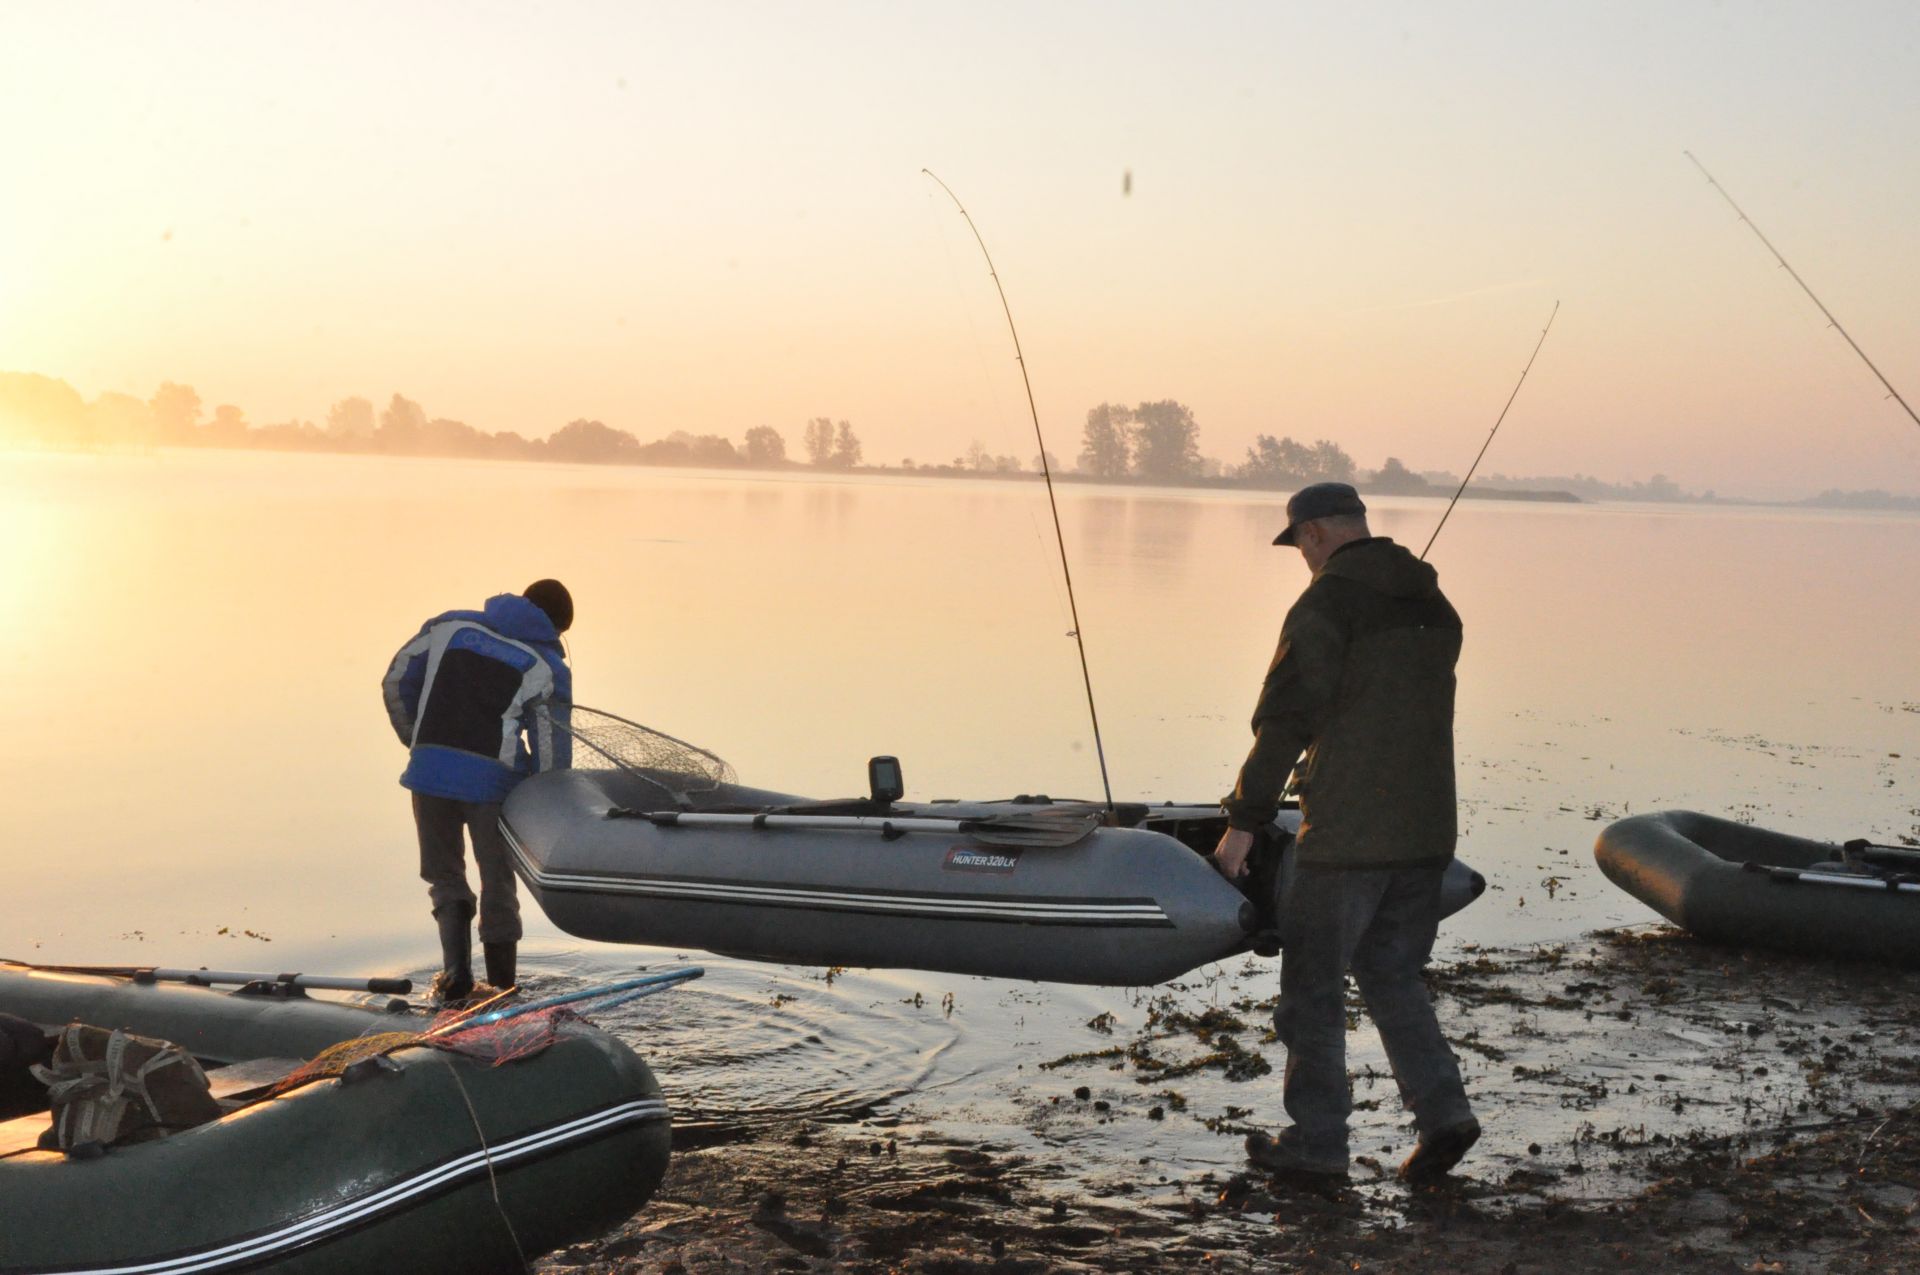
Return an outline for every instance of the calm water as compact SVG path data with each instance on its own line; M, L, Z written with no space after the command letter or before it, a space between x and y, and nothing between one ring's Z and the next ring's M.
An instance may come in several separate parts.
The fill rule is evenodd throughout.
M579 609L570 641L579 698L712 748L749 783L825 797L863 792L869 754L900 756L911 797L1099 794L1099 779L1042 490L1032 483L799 478L470 462L178 452L148 456L0 456L0 655L11 670L0 956L342 972L426 969L436 957L399 771L405 758L386 723L377 686L390 654L427 616L551 574L569 582ZM1920 835L1914 581L1920 578L1920 518L1796 511L1465 503L1433 554L1467 626L1458 722L1465 856L1496 889L1450 924L1443 943L1546 939L1652 915L1607 885L1590 862L1597 818L1672 805L1732 813L1812 836ZM1307 579L1297 554L1268 545L1282 518L1272 497L1066 487L1060 494L1116 797L1207 801L1228 789L1248 741L1246 719L1283 612ZM1088 1047L1085 1020L1107 1009L1139 1019L1132 994L879 971L842 977L708 959L705 983L632 1008L684 1108L725 1117L919 1095L955 1119L1006 1098L1006 1057L1039 1058ZM529 909L528 965L541 979L584 980L675 954L575 943ZM1441 511L1438 501L1379 500L1375 528L1418 547Z

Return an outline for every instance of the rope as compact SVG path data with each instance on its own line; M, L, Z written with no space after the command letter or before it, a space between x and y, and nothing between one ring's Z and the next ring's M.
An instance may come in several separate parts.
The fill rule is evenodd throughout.
M459 1073L457 1064L450 1064L449 1071L464 1102L476 1135L479 1139L487 1168L493 1201L514 1246L523 1271L531 1271L530 1263L500 1196L491 1151L477 1113Z

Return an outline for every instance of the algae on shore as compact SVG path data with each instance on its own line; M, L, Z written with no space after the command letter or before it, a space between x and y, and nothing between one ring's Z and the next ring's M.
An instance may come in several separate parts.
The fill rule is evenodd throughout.
M1675 1264L1691 1271L1920 1269L1920 1110L1911 1088L1920 1070L1920 973L1715 948L1660 927L1603 932L1576 944L1474 951L1432 972L1443 1021L1455 1036L1487 1136L1454 1179L1436 1189L1409 1190L1392 1177L1398 1146L1359 1146L1351 1182L1327 1189L1113 1155L1111 1138L1086 1135L1122 1119L1195 1120L1229 1138L1249 1126L1250 1105L1205 1110L1166 1078L1281 1055L1262 1024L1272 974L1257 967L1232 977L1225 1007L1211 1010L1156 996L1134 1035L1103 1022L1123 1043L1054 1060L1031 1081L1031 1104L1046 1111L1043 1151L1022 1127L949 1129L937 1093L915 1094L855 1121L756 1127L743 1138L681 1149L655 1203L616 1234L545 1258L540 1272L895 1271L1143 1271L1163 1269L1580 1272ZM1356 1072L1357 1119L1374 1132L1403 1123L1385 1076ZM1277 1111L1277 1074L1245 1077L1249 1104ZM1142 1083L1096 1093L1073 1073L1114 1070Z

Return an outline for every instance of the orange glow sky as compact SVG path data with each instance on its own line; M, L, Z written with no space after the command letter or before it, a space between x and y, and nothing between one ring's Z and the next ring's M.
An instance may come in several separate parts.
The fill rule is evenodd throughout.
M1487 469L1675 480L1728 493L1796 496L1831 486L1920 490L1920 434L1680 154L1700 154L1911 401L1920 395L1920 8L1911 4L1299 5L1038 4L104 5L11 3L0 18L0 118L6 121L0 224L0 368L65 377L86 395L183 380L259 422L322 418L335 398L406 393L435 414L537 436L586 415L652 439L678 428L731 435L772 423L794 443L809 415L851 419L873 461L951 459L970 444L1031 457L1024 401L991 285L963 224L919 170L929 165L964 197L999 259L1054 452L1071 458L1091 404L1173 396L1195 408L1205 453L1235 461L1256 432L1334 438L1368 466L1394 453L1416 468L1463 468L1491 424L1555 298L1564 310Z

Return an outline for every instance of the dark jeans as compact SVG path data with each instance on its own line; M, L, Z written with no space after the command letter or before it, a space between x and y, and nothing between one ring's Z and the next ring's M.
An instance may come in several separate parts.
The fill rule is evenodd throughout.
M1352 1101L1346 1067L1344 976L1350 969L1376 1026L1402 1097L1423 1136L1471 1117L1456 1059L1441 1032L1422 974L1437 934L1442 869L1333 870L1289 865L1280 900L1283 952L1280 996L1274 1015L1277 1034L1288 1052L1283 1088L1284 1108L1309 1147L1333 1153L1346 1151Z
M420 875L428 884L434 914L447 904L474 904L475 896L466 878L463 830L470 837L481 883L478 932L482 943L517 942L522 934L516 880L505 838L499 827L501 803L469 803L414 792L413 807L420 850Z

